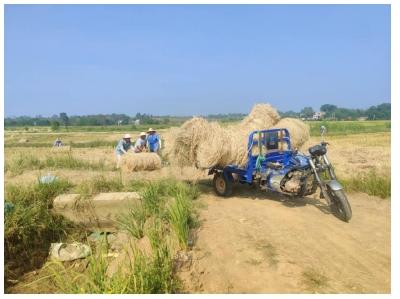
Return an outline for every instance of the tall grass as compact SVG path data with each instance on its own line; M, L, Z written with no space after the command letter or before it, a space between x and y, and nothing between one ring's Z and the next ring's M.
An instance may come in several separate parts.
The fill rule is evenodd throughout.
M50 242L57 241L65 235L72 225L60 217L51 214L49 210L52 206L52 201L55 196L66 191L71 187L70 182L59 180L48 184L41 184L39 183L26 186L22 185L7 185L5 193L5 201L12 204L13 208L10 212L5 214L4 233L5 259L5 276L12 279L26 270L37 266L44 260L47 255Z
M174 233L182 249L187 249L189 232L191 228L195 228L197 225L196 216L192 204L192 200L196 199L199 195L199 191L196 185L192 185L168 179L166 180L161 180L156 183L149 183L140 193L142 199L140 205L136 205L125 215L121 219L122 227L129 231L135 238L139 238L143 236L144 232L145 222L152 218L153 223L151 227L160 227L156 231L162 230L160 223L169 226Z
M171 180L164 180L157 182L147 183L145 187L141 186L142 202L132 206L128 212L120 217L119 221L121 229L129 233L135 241L147 236L151 245L151 253L146 253L136 247L136 243L132 243L131 256L127 257L126 263L112 276L107 274L108 262L103 255L96 254L90 258L87 270L83 273L77 273L63 266L57 265L57 270L53 272L53 281L63 293L110 293L114 294L127 293L135 294L158 293L174 293L179 291L180 283L176 276L175 252L179 249L186 249L189 232L195 222L191 201L198 196L198 190L195 186ZM68 277L68 284L63 277Z
M173 229L177 237L182 248L186 249L188 242L189 230L189 226L191 215L191 203L180 193L175 197L173 202L169 208L169 212L170 222Z
M67 225L50 214L48 209L52 203L52 198L60 192L80 190L87 195L101 191L114 191L139 190L142 197L141 202L131 207L119 220L120 228L128 233L132 238L132 250L127 260L113 276L108 273L109 261L106 256L106 247L96 247L92 256L88 257L88 265L84 272L79 272L70 265L58 263L49 263L47 267L50 272L47 283L52 283L59 292L66 293L110 293L114 294L125 293L139 294L152 293L175 293L179 291L180 283L176 275L177 265L175 260L177 250L187 249L188 236L191 229L195 228L196 216L193 210L192 201L200 194L196 186L173 180L163 180L156 182L139 183L138 181L131 181L124 185L120 179L108 179L104 177L98 177L80 184L74 188L67 182L61 181L46 185L38 184L25 189L17 186L8 186L7 191L13 202L21 206L6 218L7 238L8 245L6 260L20 260L20 253L15 247L20 243L26 244L22 247L28 251L35 242L44 245L43 250L47 255L49 243L60 240ZM150 240L151 252L145 252L136 245L144 236ZM45 245L39 226L48 232L52 231L53 235ZM41 202L39 213L32 209L32 202ZM27 239L22 241L15 236L20 236ZM24 221L28 225L16 225ZM19 242L11 242L11 239Z
M386 175L382 175L378 174L374 171L369 171L371 172L359 174L348 179L340 179L344 186L347 191L363 192L374 196L378 196L382 198L387 198L391 196L391 177Z
M142 203L136 204L130 208L128 212L124 214L122 214L118 220L119 225L123 231L124 230L128 231L134 238L141 239L144 235L144 230L146 219L146 212L144 208Z

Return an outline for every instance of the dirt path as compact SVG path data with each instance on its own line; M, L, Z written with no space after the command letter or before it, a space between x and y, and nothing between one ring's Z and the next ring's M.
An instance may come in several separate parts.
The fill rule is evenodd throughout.
M325 205L315 198L291 200L261 193L249 188L236 189L233 197L226 199L217 197L210 192L201 197L200 202L206 206L201 212L202 224L194 247L192 265L189 271L180 273L188 292L201 293L390 293L390 200L383 200L363 194L351 194L349 198L353 211L353 218L350 223L344 223L327 212Z

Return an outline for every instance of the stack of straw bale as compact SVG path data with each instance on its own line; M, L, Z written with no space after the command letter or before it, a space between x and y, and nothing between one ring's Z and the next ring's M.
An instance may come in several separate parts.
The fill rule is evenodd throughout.
M252 109L249 115L237 124L231 125L226 128L222 128L217 122L209 122L203 118L195 117L185 123L177 130L166 139L167 146L165 151L169 161L173 164L181 166L195 166L201 168L209 168L213 166L224 166L230 164L235 164L241 166L245 166L247 162L247 145L249 133L255 130L269 129L273 127L288 128L293 141L293 146L299 146L309 139L309 129L304 123L296 119L290 119L286 118L281 120L277 110L268 104L256 104Z

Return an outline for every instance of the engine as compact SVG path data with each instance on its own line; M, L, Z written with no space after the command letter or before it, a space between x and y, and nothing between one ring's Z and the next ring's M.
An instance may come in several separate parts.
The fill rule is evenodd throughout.
M282 179L280 187L283 192L291 193L298 195L308 195L314 193L317 186L313 175L307 170L295 170L290 172Z
M299 193L302 187L302 179L303 175L302 172L298 171L292 171L294 172L290 172L287 176L288 178L282 181L283 185L282 186L284 191L291 193Z

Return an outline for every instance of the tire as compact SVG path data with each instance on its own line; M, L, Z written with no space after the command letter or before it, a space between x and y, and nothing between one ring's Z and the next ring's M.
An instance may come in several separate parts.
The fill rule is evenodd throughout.
M213 182L213 186L215 191L218 196L229 197L232 193L232 185L233 179L231 175L224 176L223 172L218 172L214 174Z
M347 198L347 197L343 190L329 190L330 195L332 199L332 206L334 214L340 219L346 222L349 222L352 217L352 210Z

